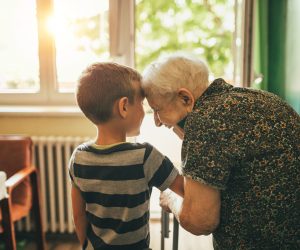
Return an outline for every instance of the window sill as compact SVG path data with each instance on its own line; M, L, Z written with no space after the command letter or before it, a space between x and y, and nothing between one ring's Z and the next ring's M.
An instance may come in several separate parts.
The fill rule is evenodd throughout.
M15 106L9 105L11 106L0 106L0 116L65 116L83 116L83 115L79 108L75 106Z

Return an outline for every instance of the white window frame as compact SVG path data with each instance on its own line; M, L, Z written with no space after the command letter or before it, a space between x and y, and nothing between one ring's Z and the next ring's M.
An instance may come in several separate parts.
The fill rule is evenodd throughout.
M40 90L36 93L28 92L10 92L0 93L0 105L5 106L21 105L40 106L76 106L74 93L62 93L58 91L58 87L56 67L56 54L54 37L46 30L47 22L47 18L51 15L53 8L53 0L36 0L37 27L39 52L38 50L39 62ZM114 25L110 25L110 50L113 61L122 63L132 67L134 67L134 10L135 0L109 0L109 21ZM112 12L118 13L118 15L112 14Z
M249 87L253 81L254 77L253 60L254 32L254 20L255 0L235 0L235 26L236 26L234 34L233 54L234 70L234 82L236 86L245 87Z

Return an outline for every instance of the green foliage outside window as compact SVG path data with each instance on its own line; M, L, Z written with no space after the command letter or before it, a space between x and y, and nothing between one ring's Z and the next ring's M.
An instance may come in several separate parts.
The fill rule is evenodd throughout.
M191 53L206 61L210 69L214 76L223 76L227 73L232 74L232 46L234 26L234 1L222 0L201 0L203 1L189 0L161 1L160 0L136 0L136 68L141 71L150 63L162 55L178 51L183 51Z

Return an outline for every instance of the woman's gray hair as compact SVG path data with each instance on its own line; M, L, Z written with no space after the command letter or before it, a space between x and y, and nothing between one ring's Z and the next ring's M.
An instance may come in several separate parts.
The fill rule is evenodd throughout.
M173 98L176 94L178 89L182 88L186 88L192 92L195 97L198 97L208 86L208 82L209 72L208 68L204 62L196 58L190 56L184 55L173 55L162 59L152 63L144 70L143 75L142 85L146 96L156 96L158 95L165 98Z

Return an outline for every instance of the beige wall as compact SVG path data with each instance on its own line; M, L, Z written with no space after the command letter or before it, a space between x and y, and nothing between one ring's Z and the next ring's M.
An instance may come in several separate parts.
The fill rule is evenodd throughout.
M32 136L38 136L42 135L45 136L49 135L58 136L82 136L95 137L96 130L94 126L85 118L81 116L53 116L49 117L45 116L35 116L25 115L27 116L0 115L0 134L26 134Z

